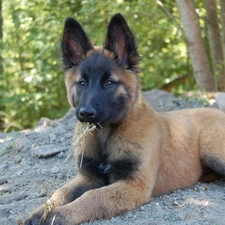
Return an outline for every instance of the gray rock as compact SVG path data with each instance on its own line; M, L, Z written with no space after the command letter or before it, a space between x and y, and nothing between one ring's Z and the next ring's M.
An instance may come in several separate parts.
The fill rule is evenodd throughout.
M6 164L0 165L0 171L4 171L8 169L9 167L8 162L4 163Z
M42 191L35 196L38 198L45 197L46 195L46 191L42 190L40 190Z
M32 149L33 153L40 158L47 158L57 154L63 151L65 151L65 147L54 145L45 145L43 146L37 146Z
M23 193L19 195L14 198L15 201L20 201L26 198L28 195L24 193Z
M0 194L4 194L9 192L10 193L11 192L11 188L7 185L3 186L1 186L0 193Z
M60 159L64 157L64 152L61 152L57 155L58 157Z
M225 111L225 92L219 92L217 96L216 97L216 102L219 108L220 109L224 111Z
M41 171L40 169L40 174L45 175L49 174L50 171L47 169L42 169Z
M18 155L14 158L13 162L16 164L18 164L22 161L22 157Z
M8 183L8 180L6 179L0 179L0 185L7 183Z
M61 170L57 167L59 166L55 166L51 169L51 173L56 174Z
M65 175L64 174L59 172L57 175L57 178L62 179L66 178L65 177Z
M47 136L49 136L49 140L51 144L52 143L56 140L56 135L53 133L52 133Z
M21 169L17 171L16 170L15 174L20 177L23 173L23 170Z

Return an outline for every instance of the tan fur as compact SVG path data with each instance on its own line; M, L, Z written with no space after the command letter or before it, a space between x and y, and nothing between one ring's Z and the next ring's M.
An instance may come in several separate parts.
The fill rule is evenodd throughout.
M87 52L87 55L86 53L85 58L87 58L91 56L94 52L100 52L106 57L110 59L114 59L114 54L111 52L105 49L101 46L95 46L94 45L93 50Z
M72 96L73 94L75 99L76 97L76 85L75 87L74 83L79 80L80 76L79 70L76 66L76 68L73 68L67 71L67 73L65 75L65 84L67 91L67 97L69 102L71 106L76 107L73 105Z

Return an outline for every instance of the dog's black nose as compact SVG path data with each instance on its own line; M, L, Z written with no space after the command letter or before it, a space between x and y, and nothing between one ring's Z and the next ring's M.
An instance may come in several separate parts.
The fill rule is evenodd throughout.
M92 122L96 115L96 110L92 108L86 107L82 107L79 111L79 117L80 117L82 121L88 122Z

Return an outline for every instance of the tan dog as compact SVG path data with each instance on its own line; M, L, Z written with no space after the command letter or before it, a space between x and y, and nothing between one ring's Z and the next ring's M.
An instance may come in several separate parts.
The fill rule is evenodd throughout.
M80 24L72 18L68 18L65 25L62 43L63 59L65 70L65 80L70 104L75 107L78 120L92 124L96 124L97 128L85 137L83 157L79 156L77 160L78 165L82 164L76 177L54 193L51 199L56 206L49 214L43 225L75 225L84 222L102 218L107 218L121 214L149 201L150 197L192 185L200 180L209 181L216 179L220 175L225 176L225 116L223 112L212 109L190 109L165 113L161 114L150 108L143 99L139 88L138 71L139 56L134 38L125 20L120 14L116 14L110 21L104 46L100 48L93 47ZM44 205L35 210L29 218L25 221L25 225L38 225L44 213Z

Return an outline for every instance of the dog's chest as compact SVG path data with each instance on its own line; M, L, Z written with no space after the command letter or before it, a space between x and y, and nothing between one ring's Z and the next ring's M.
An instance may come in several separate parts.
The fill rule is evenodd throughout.
M80 172L86 175L90 176L104 179L106 183L112 183L118 180L128 179L133 177L134 174L138 169L140 161L134 156L133 152L125 148L124 142L120 142L119 140L114 138L116 135L116 129L112 130L104 130L103 128L104 132L100 133L94 140L92 138L93 143L88 145L93 147L91 150L92 154L87 154L82 157L78 160L78 166L82 160L82 165L80 169ZM91 152L86 150L84 148L84 152ZM94 151L97 154L93 154Z
M100 162L98 166L99 174L106 175L110 175L110 173L112 169L112 164L105 162L101 162L101 164Z
M79 169L82 174L89 176L100 178L105 180L105 183L112 183L118 180L128 179L133 177L134 173L138 170L139 163L137 159L135 159L132 157L127 157L117 158L113 160L105 154L104 153L101 157L93 158L84 155L83 159L79 159L83 161L82 162L80 169Z

